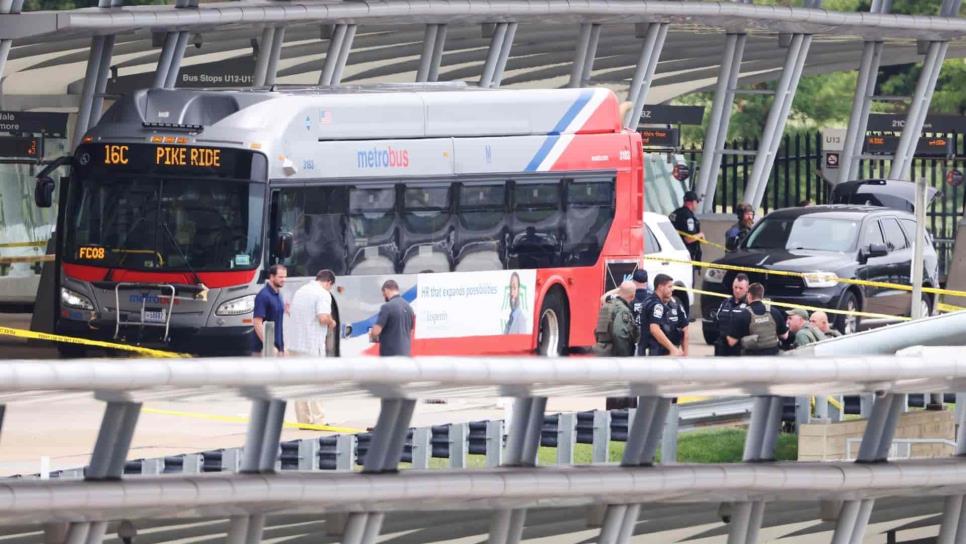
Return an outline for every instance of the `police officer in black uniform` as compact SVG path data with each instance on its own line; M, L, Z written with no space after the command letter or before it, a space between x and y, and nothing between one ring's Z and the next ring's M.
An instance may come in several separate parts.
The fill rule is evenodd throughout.
M731 330L732 324L737 316L743 312L747 306L746 296L749 286L749 280L746 274L738 273L732 281L732 296L722 301L718 308L712 316L719 334L714 346L714 356L739 356L741 352L740 346L730 346L727 341L727 336Z
M654 280L654 293L650 296L645 304L641 323L647 325L648 333L648 354L652 356L663 356L667 355L682 356L688 356L688 318L685 311L673 297L673 278L664 274L658 274Z
M683 206L677 209L668 216L675 229L681 233L681 237L689 252L692 260L700 261L702 255L701 244L705 237L701 231L700 222L694 212L699 201L697 194L693 191L688 191L684 193Z

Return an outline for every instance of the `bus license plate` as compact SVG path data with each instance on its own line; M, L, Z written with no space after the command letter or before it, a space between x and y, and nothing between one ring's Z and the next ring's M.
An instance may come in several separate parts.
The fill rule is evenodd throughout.
M165 323L167 318L166 310L163 309L159 310L145 310L144 315L144 322L149 323Z

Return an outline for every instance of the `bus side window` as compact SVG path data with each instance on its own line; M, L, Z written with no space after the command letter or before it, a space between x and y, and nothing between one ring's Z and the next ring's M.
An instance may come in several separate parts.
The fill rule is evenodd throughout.
M349 188L348 211L347 255L348 259L349 273L353 275L375 275L396 273L400 257L399 250L396 207L396 189L394 185L366 185Z
M426 272L447 272L451 271L453 234L451 193L454 189L453 184L447 182L432 184L409 183L402 187L403 203L403 210L401 218L400 241L402 260L402 272L406 274Z
M564 264L570 266L589 266L597 262L614 216L614 178L608 179L576 180L566 180L566 192L565 234L563 245Z
M314 276L319 270L327 268L333 270L336 275L344 275L347 269L346 258L346 216L348 188L343 186L318 186L314 187L282 188L277 194L276 232L291 232L293 236L292 256L282 262L288 267L290 276Z
M453 257L456 271L485 271L506 269L506 242L508 230L507 221L509 217L507 210L507 184L503 181L463 182L458 189L457 210L456 214L457 220L453 250Z
M509 268L532 269L559 266L562 260L561 256L563 233L563 216L560 180L548 181L539 181L515 181L513 188L513 207L510 226L511 235L508 264Z

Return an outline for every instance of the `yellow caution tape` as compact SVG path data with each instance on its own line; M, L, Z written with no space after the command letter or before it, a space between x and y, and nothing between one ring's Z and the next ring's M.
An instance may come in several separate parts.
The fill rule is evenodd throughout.
M959 306L953 305L946 303L940 302L937 306L937 310L941 312L948 313L956 312L966 310L966 308Z
M857 311L852 311L833 309L796 304L783 303L766 300L762 301L769 305L787 308L796 308L811 311L821 311L827 314L848 315L852 315L860 317L881 318L906 321L911 320L911 318L891 315ZM688 291L706 296L722 298L729 298L730 295L697 289L693 288L689 289L681 286L674 286L676 290Z
M22 256L0 257L0 265L6 264L23 263L46 262L52 262L56 259L54 255L38 255L34 256Z
M156 358L186 358L190 355L117 343L94 340L72 337L60 335L6 327L0 327L0 335L14 336L15 337L83 345L133 352Z
M723 250L727 251L727 248L723 245L713 242L704 238L698 237L683 231L677 230L676 232L680 235L703 244L709 245Z
M32 247L46 247L49 241L45 241L27 242L18 242L0 243L0 248L9 248Z
M810 274L797 272L722 264L673 258L664 256L644 255L643 259L665 262L672 262L680 264L688 264L702 268L711 268L734 271L760 273L771 275L804 278ZM879 287L909 291L913 289L910 285L837 277L834 281L846 284L873 287ZM935 288L923 286L922 292L927 293L961 297L966 297L966 291Z
M249 423L249 418L238 416L228 416L196 412L189 412L149 408L144 408L142 412L151 414L177 416L189 418L232 423ZM359 429L326 425L311 424L286 421L283 425L287 428L297 428L303 430L311 430L341 433L355 433L364 432L364 429Z

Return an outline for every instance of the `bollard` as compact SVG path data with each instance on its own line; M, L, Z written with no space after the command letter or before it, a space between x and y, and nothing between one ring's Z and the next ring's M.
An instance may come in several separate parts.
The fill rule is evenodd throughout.
M815 418L824 422L829 421L829 406L828 397L823 395L816 395L814 398L815 406L814 410Z
M188 454L183 456L183 465L182 472L186 474L199 474L202 472L203 464L203 459L202 454Z
M142 475L157 475L161 474L164 468L164 458L155 458L153 459L145 459L142 463Z
M607 410L603 411L598 410L594 412L593 440L592 447L592 463L609 463L610 422L610 414Z
M486 467L497 467L502 464L502 460L504 428L504 422L501 420L492 420L487 422L486 427Z
M353 461L356 455L356 446L355 435L338 435L336 446L336 470L343 471L353 471Z
M222 471L236 473L240 471L242 456L242 448L227 448L222 454L222 464L221 469Z
M449 466L452 468L466 468L467 464L468 444L468 435L469 433L468 424L464 423L455 423L450 425L449 430Z
M576 441L576 413L560 413L557 426L557 457L556 461L558 465L570 465L574 464L574 453Z
M303 439L298 442L298 470L303 471L315 471L319 470L319 452L320 446L319 439Z
M677 464L679 420L679 406L676 402L672 402L667 414L664 431L661 438L661 464Z
M428 469L431 455L431 430L428 426L414 429L413 436L412 467L415 469Z

